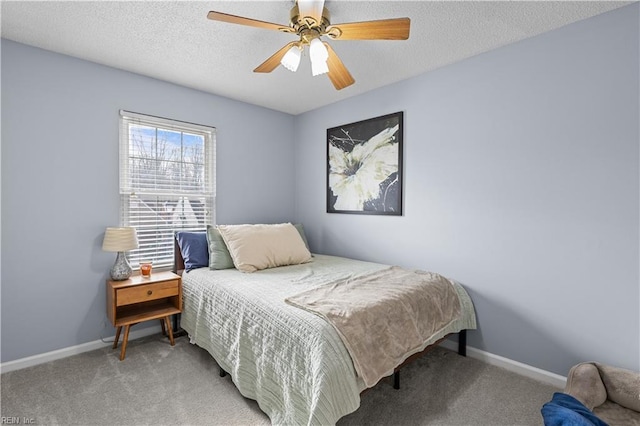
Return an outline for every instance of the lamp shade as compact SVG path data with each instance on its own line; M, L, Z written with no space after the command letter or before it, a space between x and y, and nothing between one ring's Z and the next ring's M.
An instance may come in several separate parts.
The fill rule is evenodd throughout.
M311 63L319 61L326 62L329 56L327 48L325 46L319 38L315 38L311 40L309 50L310 60L313 62Z
M303 17L310 17L315 19L319 24L321 19L324 6L324 0L298 0L298 4L300 15Z
M117 252L122 252L132 250L138 248L138 241L136 231L136 229L132 227L107 227L105 233L102 248L104 251Z
M312 75L315 76L326 73L329 71L327 62L328 58L328 51L324 44L318 38L314 38L310 43L309 51L312 68Z
M326 61L312 61L312 75L315 76L323 74L328 73L329 70L328 65Z
M293 72L296 72L300 63L301 57L301 49L297 46L292 46L286 53L282 59L281 63L284 67Z

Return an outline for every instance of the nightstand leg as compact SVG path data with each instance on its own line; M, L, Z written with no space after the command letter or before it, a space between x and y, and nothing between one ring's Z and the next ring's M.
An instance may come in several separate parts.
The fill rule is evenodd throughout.
M166 327L165 325L166 321L165 318L161 318L163 319L160 319L162 331L162 335L165 336L167 335L166 331Z
M125 333L123 338L123 342L121 350L120 361L124 360L126 352L126 348L128 341L128 337L129 333L130 325L126 325L125 328Z
M168 332L171 345L172 346L176 345L175 344L173 336L173 334L170 322L168 315L167 317L164 317L164 321L165 321Z
M122 326L118 326L117 329L114 341L112 348L114 349L117 348L119 341Z

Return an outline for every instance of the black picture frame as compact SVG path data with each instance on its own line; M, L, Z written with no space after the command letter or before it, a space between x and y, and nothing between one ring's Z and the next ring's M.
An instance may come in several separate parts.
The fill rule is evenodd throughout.
M326 185L327 213L367 214L372 215L402 215L403 198L402 194L403 180L403 112L402 111L327 129L327 176Z

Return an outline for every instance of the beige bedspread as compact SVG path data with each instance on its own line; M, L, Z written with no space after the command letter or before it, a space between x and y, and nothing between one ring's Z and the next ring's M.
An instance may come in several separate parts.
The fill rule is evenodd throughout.
M286 299L287 303L316 314L327 320L338 332L351 356L357 373L368 387L374 386L380 379L393 373L394 369L411 355L424 349L426 342L445 326L461 317L461 308L458 294L450 280L436 273L403 269L398 267L390 267L383 270L335 282L308 290Z

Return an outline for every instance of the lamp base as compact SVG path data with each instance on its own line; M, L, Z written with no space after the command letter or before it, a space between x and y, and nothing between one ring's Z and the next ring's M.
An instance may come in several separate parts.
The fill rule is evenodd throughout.
M127 280L132 274L132 269L128 261L124 252L118 252L116 260L113 266L110 271L110 275L112 280L117 281Z

